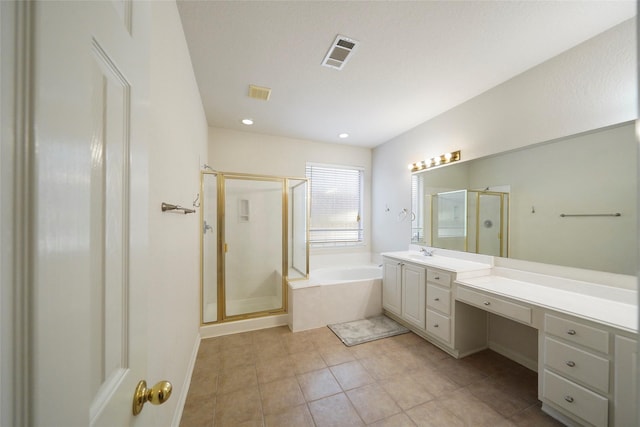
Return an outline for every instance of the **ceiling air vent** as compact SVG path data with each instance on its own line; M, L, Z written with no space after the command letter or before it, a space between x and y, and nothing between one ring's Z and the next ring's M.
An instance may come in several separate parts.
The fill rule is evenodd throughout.
M341 70L347 62L356 48L359 42L341 35L338 35L321 64L324 66L340 70Z
M271 93L271 89L270 88L262 87L254 85L249 85L249 89L248 96L252 98L267 101L269 98Z

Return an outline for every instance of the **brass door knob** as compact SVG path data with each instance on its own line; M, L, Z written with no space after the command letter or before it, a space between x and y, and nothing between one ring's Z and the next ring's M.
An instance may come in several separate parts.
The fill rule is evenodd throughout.
M172 384L167 381L161 381L157 383L151 388L148 389L146 381L142 380L137 384L133 399L133 415L136 416L141 412L145 403L149 402L155 405L160 405L169 399L172 391Z

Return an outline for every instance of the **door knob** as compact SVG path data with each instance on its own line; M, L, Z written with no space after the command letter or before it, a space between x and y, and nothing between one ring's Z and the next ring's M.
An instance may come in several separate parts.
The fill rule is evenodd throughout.
M136 416L141 412L145 403L150 402L155 405L160 405L169 399L172 391L172 384L167 381L161 381L157 383L151 388L147 388L147 383L142 379L138 384L135 391L133 399L133 415Z

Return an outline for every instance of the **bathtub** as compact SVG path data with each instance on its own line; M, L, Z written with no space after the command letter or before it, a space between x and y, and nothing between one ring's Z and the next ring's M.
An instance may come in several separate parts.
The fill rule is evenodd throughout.
M339 323L378 315L382 313L382 268L374 265L330 267L312 270L309 280L288 282L288 321L290 329L294 332L321 327L334 323Z

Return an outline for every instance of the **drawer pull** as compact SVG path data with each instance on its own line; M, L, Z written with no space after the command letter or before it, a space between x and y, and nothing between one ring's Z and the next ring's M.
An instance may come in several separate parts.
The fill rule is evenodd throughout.
M571 329L567 331L567 334L570 335L576 335L576 331L572 329Z
M565 396L564 400L570 403L573 403L574 402L574 398L570 396Z
M434 327L437 328L439 327L439 324L434 324Z
M435 275L434 280L440 280L440 276L436 276Z
M434 301L440 301L440 299L438 298L434 298Z
M568 361L567 360L566 365L570 367L574 367L576 365L574 361Z
M490 304L490 302L489 301L485 301L483 304L486 306L489 306Z

